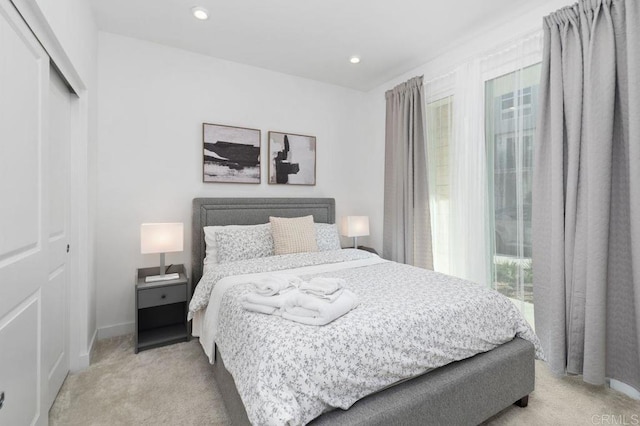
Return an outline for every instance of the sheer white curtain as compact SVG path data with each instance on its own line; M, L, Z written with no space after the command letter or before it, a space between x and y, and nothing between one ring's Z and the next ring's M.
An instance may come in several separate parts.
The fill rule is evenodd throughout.
M454 91L455 73L450 73L425 85L427 129L427 139L429 166L429 177L430 203L434 270L447 274L451 274L450 261L450 224L451 220L450 195L451 182L450 175L450 147L452 142L453 120L453 109L456 102Z
M449 73L425 83L429 127L433 128L439 118L430 114L429 104L450 96L450 121L451 131L446 160L434 153L437 135L429 128L427 134L430 151L430 168L432 175L445 161L448 169L448 220L438 220L441 211L438 207L437 190L432 189L432 226L434 230L434 264L436 270L470 280L483 285L493 285L492 274L493 251L492 212L490 181L491 172L485 135L486 104L485 95L485 85L488 80L523 68L541 60L541 33L535 33L521 38L485 54L469 60L454 69ZM448 250L440 250L445 244ZM437 182L436 176L431 182ZM444 225L446 232L441 232Z
M427 134L430 151L430 173L447 173L448 199L438 199L437 187L432 190L432 202L434 237L434 264L436 270L470 280L487 286L489 281L487 222L487 187L484 134L483 85L479 59L474 59L458 67L448 74L426 83L426 91L429 128ZM448 128L448 146L446 159L436 153L437 147L443 137L432 129ZM445 115L436 113L437 109L428 107L442 101L447 98L451 99L446 105L448 109ZM439 176L435 176L431 181L437 184ZM446 124L438 120L450 120Z
M456 69L454 94L456 101L453 117L453 142L451 148L451 220L450 265L453 274L483 285L488 285L489 271L488 259L487 196L488 198L484 134L484 118L483 85L479 59L474 59Z

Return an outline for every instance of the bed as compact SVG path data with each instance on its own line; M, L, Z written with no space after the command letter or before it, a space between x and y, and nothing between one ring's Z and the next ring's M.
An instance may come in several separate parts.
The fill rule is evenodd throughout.
M488 351L439 367L371 393L361 398L347 409L336 408L313 419L309 424L318 425L345 425L478 424L514 403L522 407L527 406L528 396L534 388L534 361L536 354L534 344L527 340L517 337ZM203 274L203 261L206 249L203 227L225 225L253 225L269 222L269 216L296 217L312 215L316 223L335 223L335 202L331 198L198 198L193 200L192 245L192 275L194 283L198 283ZM238 391L234 378L227 368L218 347L215 346L213 369L217 384L234 425L250 424L246 408Z

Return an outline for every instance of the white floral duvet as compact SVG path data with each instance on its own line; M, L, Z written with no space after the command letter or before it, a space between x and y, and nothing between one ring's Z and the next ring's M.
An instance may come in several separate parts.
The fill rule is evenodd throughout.
M251 290L251 285L240 280L223 293L218 301L206 300L218 282L229 276L265 271L286 270L315 265L339 263L342 258L347 266L374 255L356 250L339 251L279 256L219 265L205 273L191 302L190 315L204 308L210 303L219 303L214 339L243 401L250 421L255 425L300 425L335 407L346 409L363 397L403 380L422 374L428 370L490 350L518 336L533 343L539 358L543 357L537 337L511 301L494 291L473 283L434 272L392 262L383 262L368 266L340 268L320 275L345 279L348 288L359 296L361 303L357 308L331 323L321 327L304 325L274 316L245 311L239 301L242 295ZM316 275L301 275L306 280Z

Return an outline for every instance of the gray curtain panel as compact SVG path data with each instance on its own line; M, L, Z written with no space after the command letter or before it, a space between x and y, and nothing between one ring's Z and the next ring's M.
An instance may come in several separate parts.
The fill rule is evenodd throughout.
M411 79L386 92L385 182L384 197L383 258L424 268L433 269L433 261L429 201L426 136L425 138L424 95L423 76Z
M552 370L557 373L583 374L584 381L594 384L603 384L606 376L640 389L640 33L640 17L637 0L588 0L563 9L544 19L545 42L540 91L540 110L534 163L533 228L534 297L536 328Z

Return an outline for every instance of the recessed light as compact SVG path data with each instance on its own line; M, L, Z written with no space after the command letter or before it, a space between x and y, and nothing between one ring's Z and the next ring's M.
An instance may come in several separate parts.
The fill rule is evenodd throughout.
M202 7L196 6L198 7L193 7L192 10L193 15L196 19L203 20L207 20L209 16L209 14L208 10Z
M353 64L356 64L360 62L360 58L357 56L353 56L350 58L350 62Z

